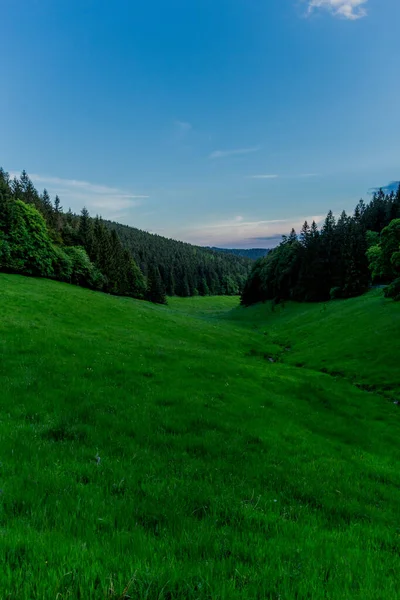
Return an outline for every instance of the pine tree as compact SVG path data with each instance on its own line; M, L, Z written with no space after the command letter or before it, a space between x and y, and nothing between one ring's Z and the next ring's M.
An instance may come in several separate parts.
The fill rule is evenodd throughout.
M148 277L147 290L147 294L146 296L148 300L154 303L161 304L167 304L166 298L165 291L161 278L158 267L152 265L149 270Z
M301 243L303 247L307 247L309 242L310 234L310 228L307 221L305 221L302 227L300 234L300 243Z
M62 226L62 220L63 208L62 208L60 199L57 194L55 197L53 209L53 225L54 229L58 232L61 230Z
M84 248L90 257L92 256L93 246L93 237L92 222L88 211L85 206L81 211L81 215L79 220L78 237L80 243Z
M14 218L14 205L12 198L8 174L3 171L3 169L0 169L0 245L5 243L7 235L11 230Z
M54 226L54 219L53 206L49 195L46 189L44 189L42 194L40 197L40 203L38 208L42 214L45 218L47 225L50 227Z

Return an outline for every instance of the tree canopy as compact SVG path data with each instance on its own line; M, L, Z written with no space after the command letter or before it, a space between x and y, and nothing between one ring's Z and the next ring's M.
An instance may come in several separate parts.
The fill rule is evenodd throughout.
M246 258L161 237L121 224L102 220L99 216L92 218L85 206L78 216L70 210L64 213L59 196L52 201L47 191L38 192L24 170L19 178L11 180L4 170L0 168L0 269L55 278L77 284L100 289L111 294L129 296L164 303L167 295L189 296L214 294L229 295L240 295L253 262Z
M292 229L290 236L284 236L279 246L268 253L267 257L257 260L246 282L241 298L241 303L247 306L261 301L274 300L322 301L331 298L346 298L359 295L367 290L372 278L387 282L400 275L400 185L397 193L384 194L382 189L375 193L370 203L366 204L361 200L357 205L352 216L347 215L344 210L337 220L330 210L320 229L314 221L311 226L305 221L299 235Z

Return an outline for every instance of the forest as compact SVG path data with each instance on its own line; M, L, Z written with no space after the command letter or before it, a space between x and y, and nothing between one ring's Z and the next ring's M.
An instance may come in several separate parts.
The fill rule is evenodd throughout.
M24 170L19 178L11 179L6 171L0 168L0 271L51 278L117 295L128 296L164 304L167 296L224 295L236 295L241 292L251 267L250 259L195 246L145 232L135 228L104 220L98 215L94 219L84 207L78 216L70 210L64 212L58 195L52 201L46 189L39 193Z
M241 303L246 306L272 299L275 304L286 300L305 301L310 302L341 298L349 298L363 294L373 284L386 284L385 296L400 300L400 184L397 190L386 193L381 189L373 193L370 203L360 200L351 216L342 211L338 219L329 211L321 228L313 221L311 225L306 221L298 235L293 228L289 236L283 236L282 242L264 257L255 262L241 296Z
M265 257L269 250L264 248L258 248L244 249L246 248L237 249L212 247L211 249L217 251L244 257L249 258L253 260L257 260L259 258Z
M168 296L241 295L241 303L246 306L268 300L278 303L285 300L316 301L357 296L367 291L371 284L386 285L385 296L400 300L400 188L387 194L383 190L375 191L370 202L359 201L352 215L343 211L337 219L330 210L321 226L305 222L299 234L293 229L274 250L257 249L245 251L198 247L90 215L85 207L79 215L63 210L59 196L52 201L47 191L38 192L25 171L17 178L11 179L6 171L0 168L0 269L6 272L51 278L116 295L128 296L164 304Z

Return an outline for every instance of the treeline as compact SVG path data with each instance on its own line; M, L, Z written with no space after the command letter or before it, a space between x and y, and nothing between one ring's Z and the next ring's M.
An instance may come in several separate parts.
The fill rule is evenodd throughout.
M0 168L0 269L4 271L42 277L47 277L114 294L144 299L147 295L147 284L143 275L130 255L124 248L116 235L109 232L100 219L91 220L85 208L78 220L69 212L64 214L58 197L52 202L46 190L40 195L25 172L17 179L11 180L4 170Z
M400 247L400 185L397 191L386 194L381 190L375 193L371 201L367 204L361 199L351 216L344 211L337 220L330 210L320 230L314 221L310 226L306 221L299 234L293 229L289 236L283 236L281 244L255 263L242 293L241 302L246 306L262 301L271 300L278 302L285 300L308 301L322 301L332 298L347 298L365 293L373 279L377 283L388 283L400 275L400 260L398 254ZM394 297L396 284L393 284L385 293Z
M230 256L223 256L211 251L146 233L133 228L105 221L98 217L92 219L85 207L79 216L70 211L64 212L58 195L53 202L46 190L39 193L24 170L19 178L11 179L8 174L0 167L0 270L38 276L49 277L117 295L121 295L144 299L159 303L166 303L166 294L185 296L215 294L237 294L241 292L250 269L250 261Z
M155 234L151 234L126 225L105 221L106 226L112 231L116 231L124 247L128 249L142 271L146 275L151 267L155 267L160 275L162 283L168 295L175 295L183 297L198 295L236 295L241 293L251 268L252 263L249 259L228 254L219 253L208 248L199 247L186 243L166 238Z
M267 249L256 248L248 249L229 249L213 247L211 249L218 252L221 252L236 255L234 256L239 256L253 260L256 260L265 256L270 251Z

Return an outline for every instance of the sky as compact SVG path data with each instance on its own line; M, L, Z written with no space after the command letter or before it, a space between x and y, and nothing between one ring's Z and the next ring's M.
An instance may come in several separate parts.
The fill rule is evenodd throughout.
M26 170L37 188L60 196L63 207L78 213L84 205L91 213L169 237L201 245L228 247L273 247L293 226L299 230L305 219L320 222L328 211L352 211L359 198L369 199L370 190L400 180L400 67L400 0L113 0L2 0L0 131L0 165L12 174Z

